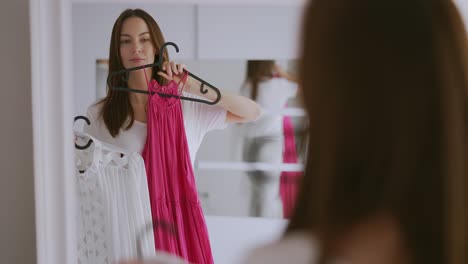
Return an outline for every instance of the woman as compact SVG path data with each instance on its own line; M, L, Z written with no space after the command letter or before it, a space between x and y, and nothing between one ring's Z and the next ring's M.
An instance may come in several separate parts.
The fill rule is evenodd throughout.
M283 163L284 142L283 115L278 112L285 108L288 99L295 97L297 92L297 84L295 78L284 70L272 60L249 60L247 64L247 69L246 80L241 90L243 95L247 96L256 101L265 111L264 115L255 122L246 125L246 135L244 143L244 160L252 162L259 162L279 165ZM283 212L282 201L280 197L280 181L281 171L266 171L256 170L248 173L252 188L250 207L250 216L282 218Z
M468 108L467 33L452 0L407 0L377 1L313 0L308 7L303 27L302 62L300 80L310 126L307 164L296 208L283 239L253 252L245 263L432 263L468 264L468 167Z
M123 92L108 89L107 96L88 108L87 115L91 122L87 132L99 140L113 145L130 152L142 152L146 138L146 125L148 96L144 94ZM109 59L109 72L153 63L157 60L160 47L165 43L163 35L156 21L147 13L140 9L129 9L120 14L114 25L111 37ZM249 122L257 119L261 112L260 107L250 99L240 96L221 91L221 99L215 107L190 101L182 101L184 122L192 163L205 133L211 130L224 128L227 124ZM179 81L185 69L185 65L170 62L167 52L164 51L162 71L157 72L151 68L131 72L126 83L121 76L115 76L111 81L111 85L136 89L147 90L150 79L156 79L160 84L164 84L173 79ZM200 93L200 82L188 76L184 89L185 96L196 97L202 96L209 100L216 98L215 92L210 89L208 94L204 95Z
M145 94L117 91L109 88L106 97L88 108L88 117L91 122L86 131L98 140L113 145L127 152L137 152L143 155L148 181L148 186L152 217L157 220L166 222L178 231L173 235L169 230L153 229L157 249L179 256L193 263L213 263L206 225L198 197L192 168L196 153L205 134L211 130L224 128L228 123L247 122L255 120L261 113L259 106L250 99L221 91L221 98L215 107L191 101L179 101L175 99L158 101L159 97ZM110 81L110 87L125 87L142 90L155 89L165 89L175 93L183 85L183 95L187 97L203 98L213 101L217 95L212 89L204 96L200 91L201 82L187 76L184 72L186 66L169 61L167 53L159 54L160 48L165 41L160 29L154 19L144 11L139 9L127 9L117 19L112 30L109 59L109 73L116 71L153 63L163 56L162 71L157 72L150 67L130 72L128 79L121 76L114 76ZM147 127L147 119L153 123ZM162 134L166 137L157 137Z

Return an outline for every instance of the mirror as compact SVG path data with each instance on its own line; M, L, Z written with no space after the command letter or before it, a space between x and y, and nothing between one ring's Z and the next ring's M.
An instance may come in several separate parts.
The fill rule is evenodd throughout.
M303 169L302 160L303 147L304 112L300 104L300 94L294 79L297 74L297 40L301 11L301 6L252 6L192 5L100 3L73 3L72 10L74 66L74 116L85 115L87 107L106 95L106 80L108 71L109 44L113 23L122 11L128 8L141 8L153 16L161 28L166 40L176 43L180 49L178 54L171 46L168 50L171 60L187 65L188 70L222 90L252 98L252 83L247 81L248 65L271 63L272 76L262 76L257 87L257 102L263 106L264 115L256 121L248 124L231 124L222 130L215 130L206 134L195 157L193 168L199 196L210 234L210 239L215 260L230 256L234 259L240 257L239 252L281 233L294 204L294 197L297 191L297 182ZM257 230L250 235L232 234L231 245L226 244L227 224L235 230L243 229L247 223L257 225ZM82 131L85 127L84 123L75 125L76 130ZM239 16L244 17L244 22L239 21ZM222 231L218 227L223 220ZM226 253L226 248L232 249Z

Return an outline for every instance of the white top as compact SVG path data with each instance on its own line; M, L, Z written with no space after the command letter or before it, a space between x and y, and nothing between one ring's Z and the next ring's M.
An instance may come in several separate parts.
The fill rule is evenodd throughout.
M256 102L263 108L264 112L262 116L254 122L246 124L246 137L272 136L283 136L283 116L274 113L285 108L287 101L291 98L295 97L297 92L298 87L297 83L288 80L284 78L272 78L268 80L260 82L258 85ZM250 82L246 82L241 89L241 94L250 98L251 96L251 91L252 87Z
M185 100L181 100L183 114L184 124L191 161L193 166L196 154L199 148L203 138L206 133L212 130L219 129L224 129L226 126L226 115L227 111L219 106L214 106ZM146 124L135 120L133 125L130 129L126 130L121 129L117 137L113 138L107 129L102 118L99 114L100 112L99 106L92 104L87 111L87 116L92 125L85 126L85 132L98 139L104 142L115 146L129 152L133 152L142 153L146 141L147 131ZM194 98L200 98L200 97L184 92L183 96Z
M77 220L78 264L98 264L113 263L119 260L137 258L137 238L140 238L141 248L143 255L149 257L155 256L155 248L153 232L144 230L147 225L152 223L152 219L144 161L138 153L133 152L122 157L110 147L93 138L93 144L85 150L75 149L77 189L77 199L78 209ZM80 170L86 170L82 174Z

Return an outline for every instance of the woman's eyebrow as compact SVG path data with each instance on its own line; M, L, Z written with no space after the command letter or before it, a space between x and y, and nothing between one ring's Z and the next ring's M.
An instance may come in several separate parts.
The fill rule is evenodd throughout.
M124 33L124 34L119 35L122 36L131 37L131 35L129 34ZM145 34L149 34L149 32L144 32L140 34L138 35L140 36Z

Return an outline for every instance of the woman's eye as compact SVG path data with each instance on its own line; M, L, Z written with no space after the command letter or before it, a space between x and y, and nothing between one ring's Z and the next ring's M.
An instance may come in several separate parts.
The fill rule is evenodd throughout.
M151 40L148 38L144 38L146 39L142 39L142 42L149 42Z
M125 44L130 43L130 40L128 39L124 39L126 40L121 40L120 42L121 44Z

